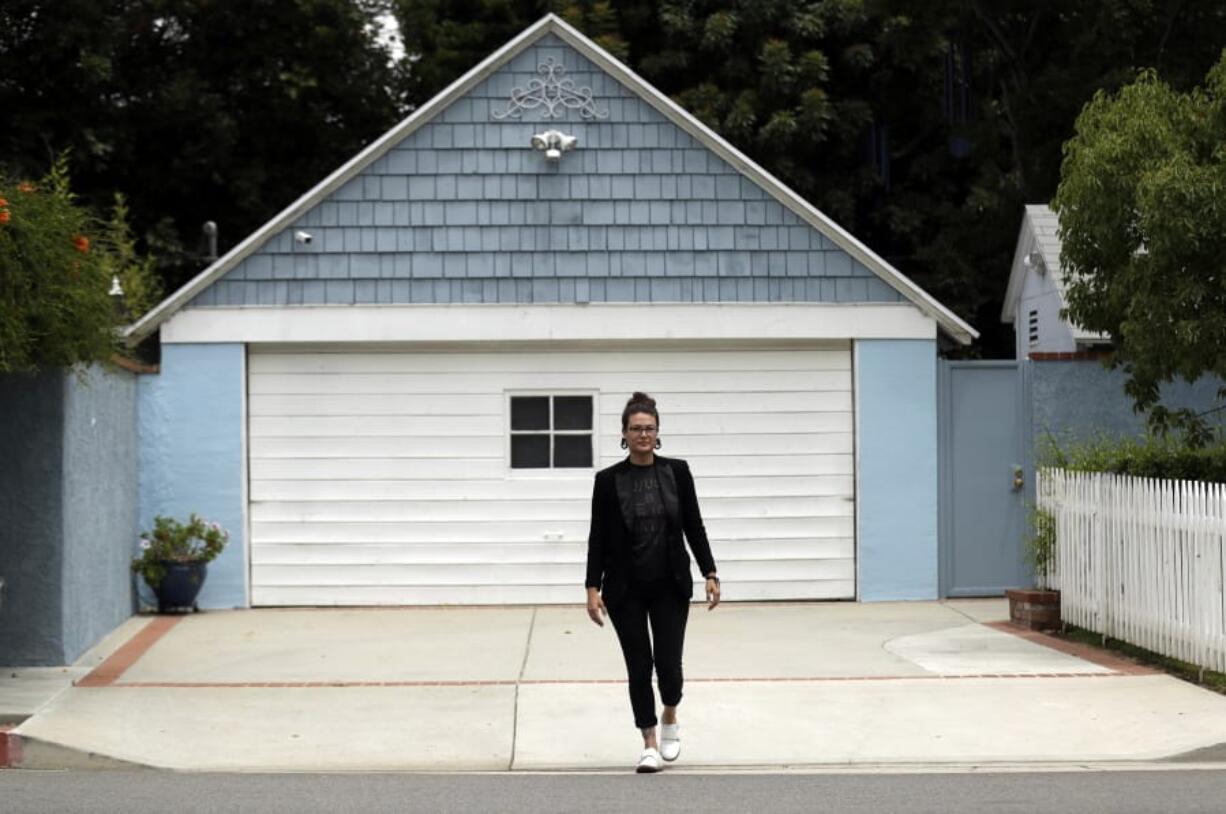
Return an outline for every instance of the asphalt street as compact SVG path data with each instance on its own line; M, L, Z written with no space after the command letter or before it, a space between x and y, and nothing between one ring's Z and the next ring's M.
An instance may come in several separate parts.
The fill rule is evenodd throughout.
M129 772L0 771L0 809L8 814L31 812L211 812L509 812L676 812L894 812L948 814L988 812L1062 812L1127 814L1157 812L1221 812L1226 795L1226 769L1159 769L1147 770L992 771L920 773L664 773L659 775L542 773L458 774L238 774L182 773L149 770Z

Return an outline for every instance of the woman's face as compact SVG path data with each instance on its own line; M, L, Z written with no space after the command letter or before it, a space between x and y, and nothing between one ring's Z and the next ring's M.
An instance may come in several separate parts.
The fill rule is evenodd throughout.
M623 432L623 436L627 442L632 453L648 453L654 451L658 430L657 422L654 416L649 413L632 413L628 418L626 428Z

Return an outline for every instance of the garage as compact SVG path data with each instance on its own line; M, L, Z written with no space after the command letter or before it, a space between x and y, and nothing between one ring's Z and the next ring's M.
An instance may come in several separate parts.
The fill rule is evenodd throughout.
M729 599L855 599L855 490L851 348L847 341L785 346L750 344L739 347L609 345L568 350L500 344L443 348L248 345L247 424L251 602L256 606L559 603L581 601L592 473L621 459L618 429L624 399L635 389L648 390L660 404L662 453L687 458L695 475L704 516Z
M936 361L942 344L970 344L975 330L845 229L573 27L549 14L322 179L302 179L303 194L125 331L132 343L158 335L160 373L142 386L142 515L200 513L232 530L232 543L210 570L201 607L581 603L593 472L620 459L619 416L628 394L641 388L660 400L663 454L689 459L728 600L849 599L871 601L935 598L939 589ZM569 150L547 148L564 137Z

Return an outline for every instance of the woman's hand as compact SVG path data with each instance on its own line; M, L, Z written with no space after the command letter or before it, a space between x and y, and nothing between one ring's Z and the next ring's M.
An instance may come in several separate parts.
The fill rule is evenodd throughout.
M592 622L603 628L603 616L608 615L599 591L595 588L587 588L587 613Z
M720 583L718 579L713 577L706 578L706 593L708 604L708 611L712 610L720 603Z

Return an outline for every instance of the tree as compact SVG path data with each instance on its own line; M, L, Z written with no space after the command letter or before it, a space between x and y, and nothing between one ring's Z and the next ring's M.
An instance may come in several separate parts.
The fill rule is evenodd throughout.
M1152 0L1101 3L1090 0L1007 0L990 4L969 0L829 0L819 3L803 0L396 0L396 10L413 63L409 73L409 101L419 105L546 11L556 12L609 50L979 328L983 334L977 354L1012 355L1012 332L998 321L1023 203L1048 200L1056 189L1061 144L1071 133L1075 115L1097 89L1119 87L1143 64L1161 65L1181 88L1196 82L1215 58L1226 31L1226 9L1217 4L1162 3Z
M1060 184L1053 205L1061 220L1062 264L1070 276L1067 310L1069 318L1088 329L1110 334L1116 347L1109 364L1123 369L1127 377L1125 390L1156 431L1179 427L1195 445L1209 438L1203 418L1186 409L1171 410L1160 404L1160 385L1179 377L1191 382L1208 373L1226 381L1226 205L1226 55L1224 51L1201 88L1179 93L1149 69L1116 93L1098 92L1077 119L1074 137L1066 144Z
M198 250L201 224L208 219L218 222L223 249L236 243L391 126L402 111L395 68L386 49L377 42L375 21L383 0L8 0L0 5L0 103L5 125L0 131L0 158L13 176L31 176L65 148L74 155L74 185L84 202L100 208L109 203L115 190L125 190L134 232L145 247L154 247L166 285L173 288L198 272L205 262Z
M125 189L136 243L156 255L166 287L176 287L203 267L199 236L203 220L218 221L224 252L383 132L547 11L558 13L698 116L981 330L982 355L1012 354L1012 336L997 319L1023 203L1048 200L1057 186L1061 143L1071 135L1074 116L1097 89L1115 90L1143 66L1156 66L1174 89L1188 89L1204 76L1226 38L1226 4L1157 0L999 0L821 0L209 0L8 0L0 5L0 160L15 177L34 175L65 147L74 150L74 186L84 202L100 208ZM394 65L376 35L377 15L391 9L400 23L408 57Z

